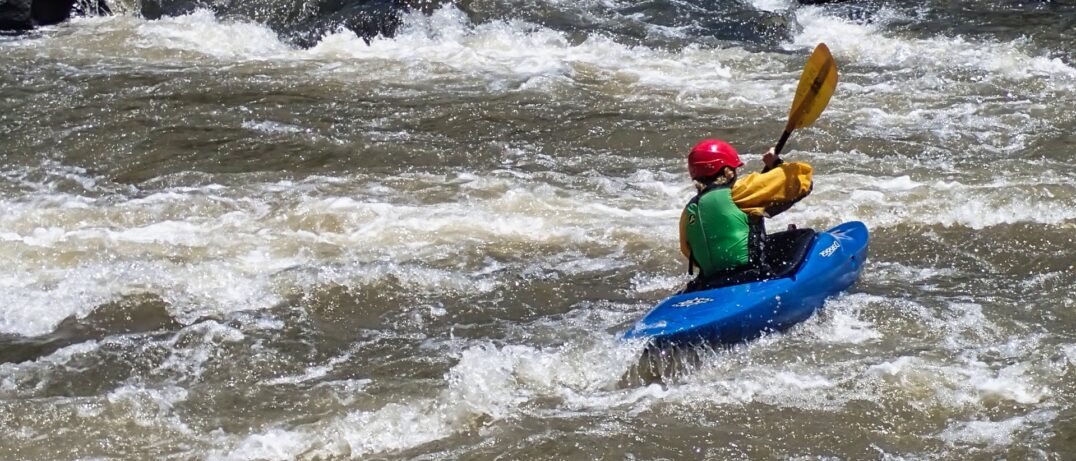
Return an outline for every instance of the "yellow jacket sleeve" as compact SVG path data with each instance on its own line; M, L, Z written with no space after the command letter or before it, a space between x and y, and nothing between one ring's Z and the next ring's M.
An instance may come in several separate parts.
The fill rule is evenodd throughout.
M766 173L753 173L736 180L731 191L733 201L746 213L751 216L767 216L781 212L810 193L812 188L813 170L808 163L790 162L781 164ZM681 238L681 247L684 247L683 238Z

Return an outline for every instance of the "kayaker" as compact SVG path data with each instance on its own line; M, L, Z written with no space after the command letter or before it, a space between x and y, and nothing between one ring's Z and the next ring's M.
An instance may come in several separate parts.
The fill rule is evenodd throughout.
M682 212L679 225L680 245L681 251L689 260L689 274L698 269L699 275L687 289L691 290L716 278L734 276L745 273L750 277L765 278L767 268L764 261L765 235L764 219L784 211L809 194L812 189L812 166L801 162L784 162L770 149L763 157L764 167L761 173L752 173L740 178L736 172L743 164L735 148L726 142L715 139L706 139L694 146L688 157L688 169L698 191Z

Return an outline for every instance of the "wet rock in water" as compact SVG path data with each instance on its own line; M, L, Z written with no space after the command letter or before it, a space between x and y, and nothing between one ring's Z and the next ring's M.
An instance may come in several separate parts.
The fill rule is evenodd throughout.
M35 25L48 25L60 23L67 20L71 15L76 3L74 0L34 0L32 3L32 16Z
M144 17L151 20L159 19L166 16L178 16L190 13L200 8L212 9L212 3L207 1L191 0L146 0L141 2L140 14Z
M764 40L768 43L773 43L788 40L792 38L794 22L789 15L773 13L762 17L757 20L756 32L759 40Z
M0 0L0 30L17 31L29 30L36 26L50 25L60 23L74 16L111 14L110 9L104 0L77 1L73 0Z
M320 9L318 15L307 20L291 34L292 41L299 46L308 47L315 45L324 35L340 28L345 28L354 32L368 42L376 36L393 36L400 23L401 14L411 9L408 5L398 0L376 0L358 3L335 0L319 2Z
M30 0L0 0L0 30L18 31L31 29L33 25Z

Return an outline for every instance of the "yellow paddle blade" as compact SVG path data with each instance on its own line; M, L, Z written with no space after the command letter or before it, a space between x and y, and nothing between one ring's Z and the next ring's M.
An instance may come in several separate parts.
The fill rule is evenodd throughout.
M838 78L837 65L825 43L819 43L805 65L789 114L789 119L785 129L789 131L807 126L814 122L820 115L827 105L835 89Z

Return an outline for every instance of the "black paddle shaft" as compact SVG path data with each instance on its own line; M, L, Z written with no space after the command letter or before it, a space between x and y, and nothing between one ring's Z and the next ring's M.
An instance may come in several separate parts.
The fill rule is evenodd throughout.
M774 149L775 156L779 156L781 152L792 132L792 130L785 130L779 140Z

